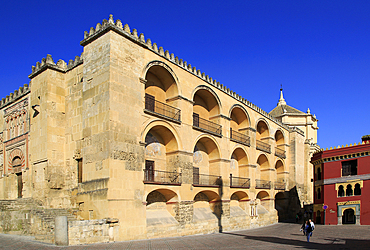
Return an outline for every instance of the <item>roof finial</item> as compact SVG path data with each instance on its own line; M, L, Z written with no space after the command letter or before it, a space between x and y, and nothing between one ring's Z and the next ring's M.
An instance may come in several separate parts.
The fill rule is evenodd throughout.
M283 90L282 85L281 83L280 93L280 97L279 101L277 105L279 106L280 105L286 105L285 99L283 97Z

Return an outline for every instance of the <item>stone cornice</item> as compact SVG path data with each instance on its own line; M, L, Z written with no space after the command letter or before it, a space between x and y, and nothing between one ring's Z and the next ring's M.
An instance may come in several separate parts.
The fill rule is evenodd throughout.
M344 176L343 177L327 179L322 180L318 181L315 181L315 186L330 185L330 184L343 183L351 182L356 181L370 180L370 174L365 174L363 175Z

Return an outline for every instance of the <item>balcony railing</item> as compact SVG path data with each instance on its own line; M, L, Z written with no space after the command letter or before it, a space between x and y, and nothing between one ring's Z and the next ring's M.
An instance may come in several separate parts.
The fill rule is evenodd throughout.
M286 156L286 151L276 147L275 150L275 156L277 156L281 158L284 158L285 160Z
M204 174L193 173L193 186L213 186L217 187L221 186L222 182L221 176L212 175L208 175Z
M274 189L277 190L285 190L285 183L283 182L275 182L274 185Z
M271 189L271 181L264 180L260 180L256 179L256 188L263 189Z
M163 116L172 120L180 122L181 120L181 110L164 103L155 100L155 97L147 94L145 96L145 110L152 112L159 115Z
M144 169L144 183L149 184L158 184L177 185L181 185L182 181L182 177L181 173L173 172L162 171L156 170Z
M230 175L230 187L243 188L250 188L250 180L249 178L233 177L231 173Z
M256 148L259 150L269 153L271 153L271 146L267 143L257 140L256 143Z
M240 133L236 131L231 128L230 129L230 136L231 140L233 140L240 143L244 144L248 146L250 146L250 137L247 135Z
M198 116L200 115L196 113L193 113L193 126L199 129L205 130L205 131L213 133L218 135L222 135L222 126L220 125L205 119L204 119Z

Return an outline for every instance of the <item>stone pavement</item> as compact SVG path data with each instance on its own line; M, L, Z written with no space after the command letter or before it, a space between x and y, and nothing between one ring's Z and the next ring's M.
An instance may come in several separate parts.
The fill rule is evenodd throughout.
M343 225L339 226L329 226L317 225L310 243L306 242L306 238L299 230L301 225L290 223L280 223L273 225L256 229L220 233L205 235L201 235L158 239L97 244L61 247L34 241L32 237L8 235L4 234L0 234L0 249L28 249L26 250L39 249L43 250L50 249L69 249L67 250L78 249L152 249L275 249L357 249L370 249L370 226Z

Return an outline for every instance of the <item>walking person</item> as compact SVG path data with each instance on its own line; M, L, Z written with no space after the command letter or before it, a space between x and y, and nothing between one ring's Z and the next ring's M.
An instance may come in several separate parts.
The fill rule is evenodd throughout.
M312 229L310 237L312 237L312 232L314 231L315 227L315 226L312 220L310 219L309 218L309 222L311 226L311 230Z
M307 242L309 242L311 236L312 230L311 223L308 221L306 221L306 225L305 229L307 238Z

